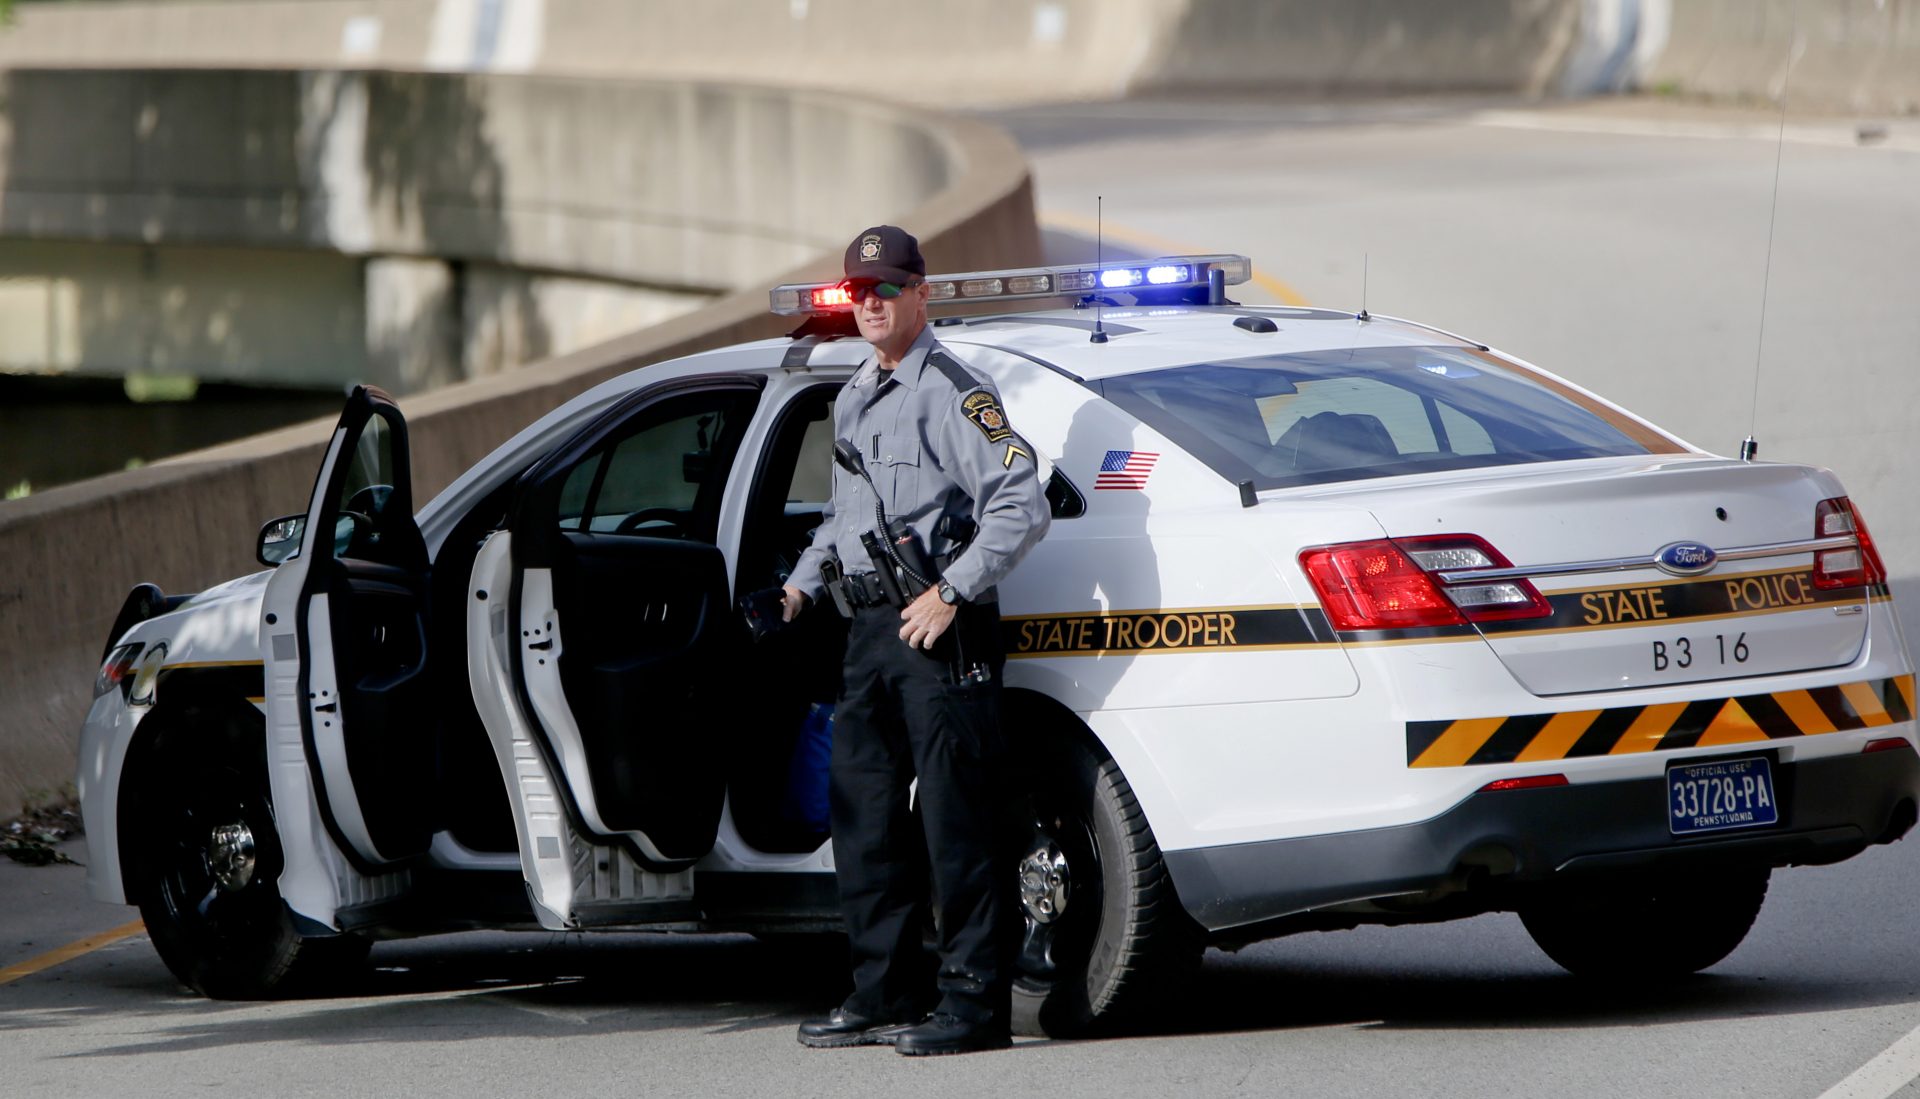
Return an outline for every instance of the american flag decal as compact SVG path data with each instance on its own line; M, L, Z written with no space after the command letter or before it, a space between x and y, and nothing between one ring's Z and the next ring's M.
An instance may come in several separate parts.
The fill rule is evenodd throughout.
M1119 450L1108 450L1102 462L1094 486L1095 490L1106 489L1135 490L1144 489L1149 475L1159 457L1159 453Z

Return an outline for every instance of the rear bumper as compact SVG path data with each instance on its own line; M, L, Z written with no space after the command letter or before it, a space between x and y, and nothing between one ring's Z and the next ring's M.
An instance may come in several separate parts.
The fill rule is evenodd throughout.
M1500 883L1535 883L1586 873L1738 862L1774 866L1836 862L1904 834L1920 801L1920 755L1905 749L1786 763L1772 762L1781 821L1762 829L1679 839L1668 832L1665 776L1617 782L1474 794L1446 813L1416 824L1348 833L1168 852L1164 858L1185 909L1210 932L1240 927L1332 905L1433 890L1455 880L1470 866L1496 866Z

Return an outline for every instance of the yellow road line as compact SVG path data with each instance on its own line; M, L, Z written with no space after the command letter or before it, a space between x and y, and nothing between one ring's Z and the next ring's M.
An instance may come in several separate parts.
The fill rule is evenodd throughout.
M1147 232L1107 223L1103 226L1094 220L1079 215L1057 211L1046 211L1039 214L1041 226L1091 237L1098 235L1111 238L1118 242L1147 252L1149 256L1203 254L1205 250ZM1256 269L1252 275L1251 281L1281 302L1293 306L1308 306L1308 302L1297 290L1275 277L1261 273Z
M20 963L0 969L0 986L53 967L145 931L144 922L136 920L108 931L84 938Z

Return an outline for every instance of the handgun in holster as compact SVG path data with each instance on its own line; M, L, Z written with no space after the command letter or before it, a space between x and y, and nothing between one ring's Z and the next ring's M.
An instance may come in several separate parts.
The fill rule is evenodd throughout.
M842 581L845 575L843 565L837 553L830 551L820 565L822 580L838 611L843 618L851 619L854 614L854 609L846 594Z

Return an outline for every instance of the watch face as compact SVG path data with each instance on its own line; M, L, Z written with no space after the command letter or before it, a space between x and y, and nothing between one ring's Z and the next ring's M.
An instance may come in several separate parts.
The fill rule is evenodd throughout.
M957 590L949 583L942 581L938 588L940 598L945 602L950 604L954 604L958 602Z

